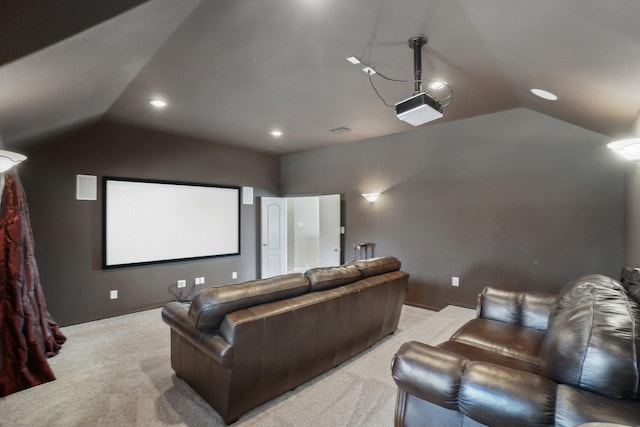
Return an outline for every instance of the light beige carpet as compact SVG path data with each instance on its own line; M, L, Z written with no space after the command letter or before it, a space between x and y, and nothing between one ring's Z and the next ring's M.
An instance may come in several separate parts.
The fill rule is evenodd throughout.
M0 426L65 426L223 426L222 420L212 408L175 375L170 366L169 327L161 321L160 308L138 313L61 328L68 339L59 355L49 360L58 380L0 398ZM234 426L368 426L392 426L396 389L390 371L391 358L403 342L416 340L427 343L438 343L445 340L461 325L476 315L473 310L450 306L438 313L404 305L398 331L365 352L338 367L242 416Z

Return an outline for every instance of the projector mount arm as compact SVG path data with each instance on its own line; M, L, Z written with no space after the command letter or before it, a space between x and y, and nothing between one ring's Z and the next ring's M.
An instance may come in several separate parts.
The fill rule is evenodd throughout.
M415 94L422 92L422 47L426 45L428 40L426 36L415 36L408 40L408 44L410 48L414 50L414 80Z

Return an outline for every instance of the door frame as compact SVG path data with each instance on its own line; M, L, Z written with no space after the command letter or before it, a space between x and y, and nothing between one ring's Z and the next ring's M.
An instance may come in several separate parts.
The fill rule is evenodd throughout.
M333 194L316 194L294 195L283 197L261 197L260 228L260 240L259 244L260 250L260 277L265 278L265 272L267 259L265 253L266 248L268 248L268 242L265 247L265 244L268 239L266 220L265 200L279 200L285 202L281 220L284 221L284 226L281 225L282 232L280 236L280 243L284 242L282 257L284 258L280 263L283 274L288 273L288 242L287 229L288 225L287 210L287 200L297 198L330 196L334 195L339 197L338 214L338 222L339 226L338 233L338 249L337 247L338 256L337 260L338 264L343 264L345 259L344 246L344 202L343 195L338 192ZM267 276L272 278L272 275Z

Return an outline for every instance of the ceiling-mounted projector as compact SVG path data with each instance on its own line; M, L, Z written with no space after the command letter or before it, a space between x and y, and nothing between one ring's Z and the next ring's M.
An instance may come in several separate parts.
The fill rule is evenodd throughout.
M395 105L396 114L399 119L408 123L414 126L418 126L443 117L442 106L440 102L424 92L419 92Z
M396 104L395 109L397 118L414 126L418 126L443 117L443 107L441 102L422 90L422 85L421 52L422 48L427 42L426 36L416 36L409 39L408 44L410 48L414 51L414 78L415 90L414 95Z

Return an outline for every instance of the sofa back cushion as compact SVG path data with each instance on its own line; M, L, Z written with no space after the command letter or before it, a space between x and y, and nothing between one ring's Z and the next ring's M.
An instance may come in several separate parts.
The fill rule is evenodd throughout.
M301 273L294 273L266 279L255 280L242 283L208 288L198 293L194 298L188 314L198 329L218 329L225 316L229 313L242 309L257 305L293 297L307 293L310 288L307 278Z
M558 296L556 311L541 349L541 373L557 381L617 398L638 396L640 384L639 372L640 366L639 352L640 346L640 307L617 281L603 275L587 275L570 282L563 288Z
M548 329L550 318L555 307L556 295L552 294L533 292L520 292L490 287L485 287L478 297L477 317L492 320L508 323L542 331L546 331Z
M355 282L361 278L361 272L355 265L345 265L347 266L325 267L313 268L305 272L305 275L310 283L311 291L320 291L334 288Z
M372 276L400 270L401 266L401 262L396 257L390 256L382 256L384 257L379 257L362 260L353 260L350 264L355 266L360 270L362 279Z
M626 288L628 292L631 296L636 302L640 303L640 270L636 268L628 267L622 268L621 280L621 284Z

